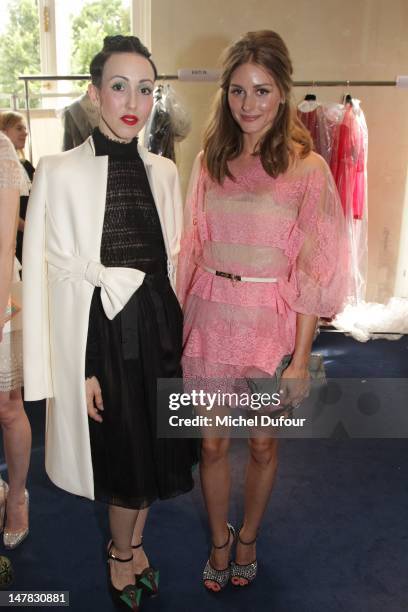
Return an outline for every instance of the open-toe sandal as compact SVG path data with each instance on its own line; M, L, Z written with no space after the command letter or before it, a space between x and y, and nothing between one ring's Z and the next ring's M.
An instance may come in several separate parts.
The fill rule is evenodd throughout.
M209 558L203 572L203 582L206 589L211 592L217 593L223 589L228 583L231 572L230 561L226 568L220 570L213 567ZM219 550L226 548L230 542L232 535L233 542L235 539L235 529L231 524L227 523L228 531L228 537L225 543L217 547L213 542L212 546L214 549ZM219 591L214 591L205 584L206 581L211 581L217 583L220 587Z
M255 560L247 564L240 564L235 562L231 562L231 582L233 578L241 578L247 581L243 584L236 584L232 582L233 585L239 587L245 587L252 583L256 577L257 573L257 561L255 557ZM243 541L240 536L240 531L238 531L237 540L241 545L248 546L252 545L256 542L257 538L256 536L252 541L248 542Z

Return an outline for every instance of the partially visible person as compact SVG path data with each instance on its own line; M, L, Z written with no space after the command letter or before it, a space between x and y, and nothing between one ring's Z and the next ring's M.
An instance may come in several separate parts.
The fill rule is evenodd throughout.
M26 159L24 151L27 135L27 130L25 120L21 113L14 111L4 111L0 116L0 130L6 134L14 146L16 150L21 163L31 183L34 175L35 169L29 160ZM28 201L28 195L20 195L20 204L18 226L16 246L16 255L20 263L22 262L22 253L23 237L26 213Z
M12 312L11 291L13 284L19 282L19 265L15 257L15 248L19 201L20 195L28 195L29 182L20 164L13 145L4 134L0 131L0 424L2 429L5 454L8 469L9 485L0 478L0 532L4 529L4 545L8 548L14 548L22 542L29 533L28 512L29 495L25 488L31 448L31 428L23 406L21 391L23 381L22 358L22 329L15 329L16 317L11 318Z
M99 114L98 109L94 106L87 91L63 110L63 130L64 128L62 150L65 151L70 150L82 144L91 134L94 128L98 126L99 118Z

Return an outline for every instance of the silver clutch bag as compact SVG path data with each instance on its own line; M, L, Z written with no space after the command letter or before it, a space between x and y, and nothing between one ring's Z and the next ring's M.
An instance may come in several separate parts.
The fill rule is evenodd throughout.
M257 378L247 377L246 381L252 393L265 393L272 395L279 392L281 385L281 377L283 372L288 366L293 356L288 354L283 356L274 373L274 374L265 378ZM319 381L321 383L325 383L326 377L323 359L323 355L313 353L310 355L309 366L309 371L311 380Z

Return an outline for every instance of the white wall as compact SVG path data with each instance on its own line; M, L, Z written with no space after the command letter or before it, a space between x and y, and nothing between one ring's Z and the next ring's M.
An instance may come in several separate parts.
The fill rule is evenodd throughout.
M408 298L408 170L407 172L404 201L403 206L403 216L401 226L398 260L396 275L395 290L395 295L401 297Z

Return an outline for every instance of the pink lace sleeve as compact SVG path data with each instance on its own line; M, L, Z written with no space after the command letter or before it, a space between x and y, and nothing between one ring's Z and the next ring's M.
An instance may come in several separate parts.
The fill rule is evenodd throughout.
M184 213L184 224L180 248L177 272L177 295L181 305L183 305L192 283L197 264L200 247L198 227L198 220L199 210L202 210L204 195L204 172L202 166L202 154L200 153L195 160L190 179L187 195Z
M292 237L293 245L288 245L287 253L292 265L288 285L282 288L286 299L295 312L326 317L330 317L340 310L346 296L349 273L348 245L345 220L338 193L328 166L320 157L314 156L317 163L306 179L307 186Z

